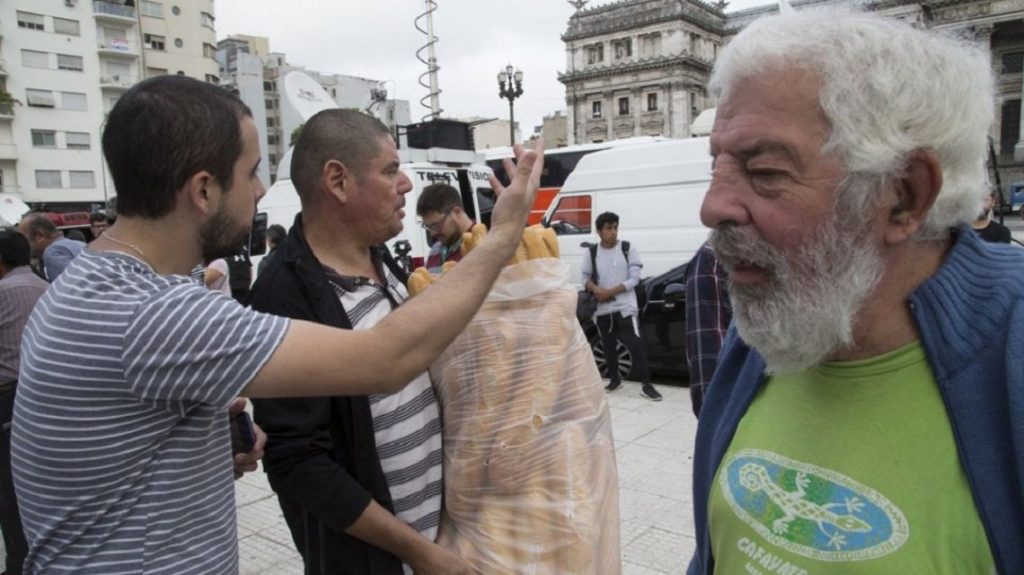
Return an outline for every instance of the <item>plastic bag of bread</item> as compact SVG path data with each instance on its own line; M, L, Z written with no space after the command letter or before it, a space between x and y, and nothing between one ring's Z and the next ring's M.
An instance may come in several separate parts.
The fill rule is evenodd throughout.
M556 258L521 259L505 268L477 316L434 365L431 371L443 410L445 502L438 541L467 560L480 574L620 574L618 483L608 404L590 347L575 317L576 291L569 283L569 267Z

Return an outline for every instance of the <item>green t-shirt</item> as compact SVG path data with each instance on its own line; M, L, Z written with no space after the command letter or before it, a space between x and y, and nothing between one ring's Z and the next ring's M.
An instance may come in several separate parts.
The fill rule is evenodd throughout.
M740 424L713 482L709 506L711 539L717 574L815 575L820 574L995 574L991 552L958 457L952 431L937 385L919 343L915 343L869 360L830 363L798 374L771 377L759 392Z

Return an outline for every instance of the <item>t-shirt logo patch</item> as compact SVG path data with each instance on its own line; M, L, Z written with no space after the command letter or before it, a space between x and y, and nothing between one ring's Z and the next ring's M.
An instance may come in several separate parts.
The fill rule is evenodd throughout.
M886 555L898 549L909 538L909 526L903 513L882 494L842 474L763 450L743 449L729 458L719 476L720 487L727 501L739 518L772 544L798 555L825 561L851 561L869 559Z

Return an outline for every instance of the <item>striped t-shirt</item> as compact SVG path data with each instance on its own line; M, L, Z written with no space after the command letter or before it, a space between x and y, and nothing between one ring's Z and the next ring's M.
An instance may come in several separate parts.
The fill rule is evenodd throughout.
M13 421L12 462L18 499L29 548L25 573L182 574L235 573L239 569L230 436L226 408L271 357L287 330L288 320L247 310L227 296L206 289L186 276L157 274L145 263L127 255L84 250L41 298L29 320L23 341L22 368Z
M443 460L440 411L428 373L424 371L399 393L369 395L378 457L390 492L395 515L432 541L436 538L440 517L443 490L442 473ZM408 297L405 287L385 266L377 266L387 281L386 287L365 278L341 277L329 272L328 277L349 318L354 330L370 329ZM412 572L406 564L406 573Z

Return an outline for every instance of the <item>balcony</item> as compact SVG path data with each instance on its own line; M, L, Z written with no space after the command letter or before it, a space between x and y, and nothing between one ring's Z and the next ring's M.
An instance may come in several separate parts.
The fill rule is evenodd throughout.
M17 146L14 144L0 144L0 161L7 160L17 160L18 157L17 152Z
M111 2L100 0L93 0L93 13L96 20L124 25L126 24L131 25L137 23L136 12L134 6L126 6L120 3Z
M0 78L4 78L7 77L6 63L5 59L1 58L0 59Z
M9 122L13 120L14 116L14 101L0 101L0 122Z
M131 76L116 75L111 75L101 76L100 81L100 87L104 90L110 90L123 91L129 88L138 81L138 78Z
M97 39L97 48L100 55L132 59L138 58L140 54L137 43L121 38L104 38L102 37Z

